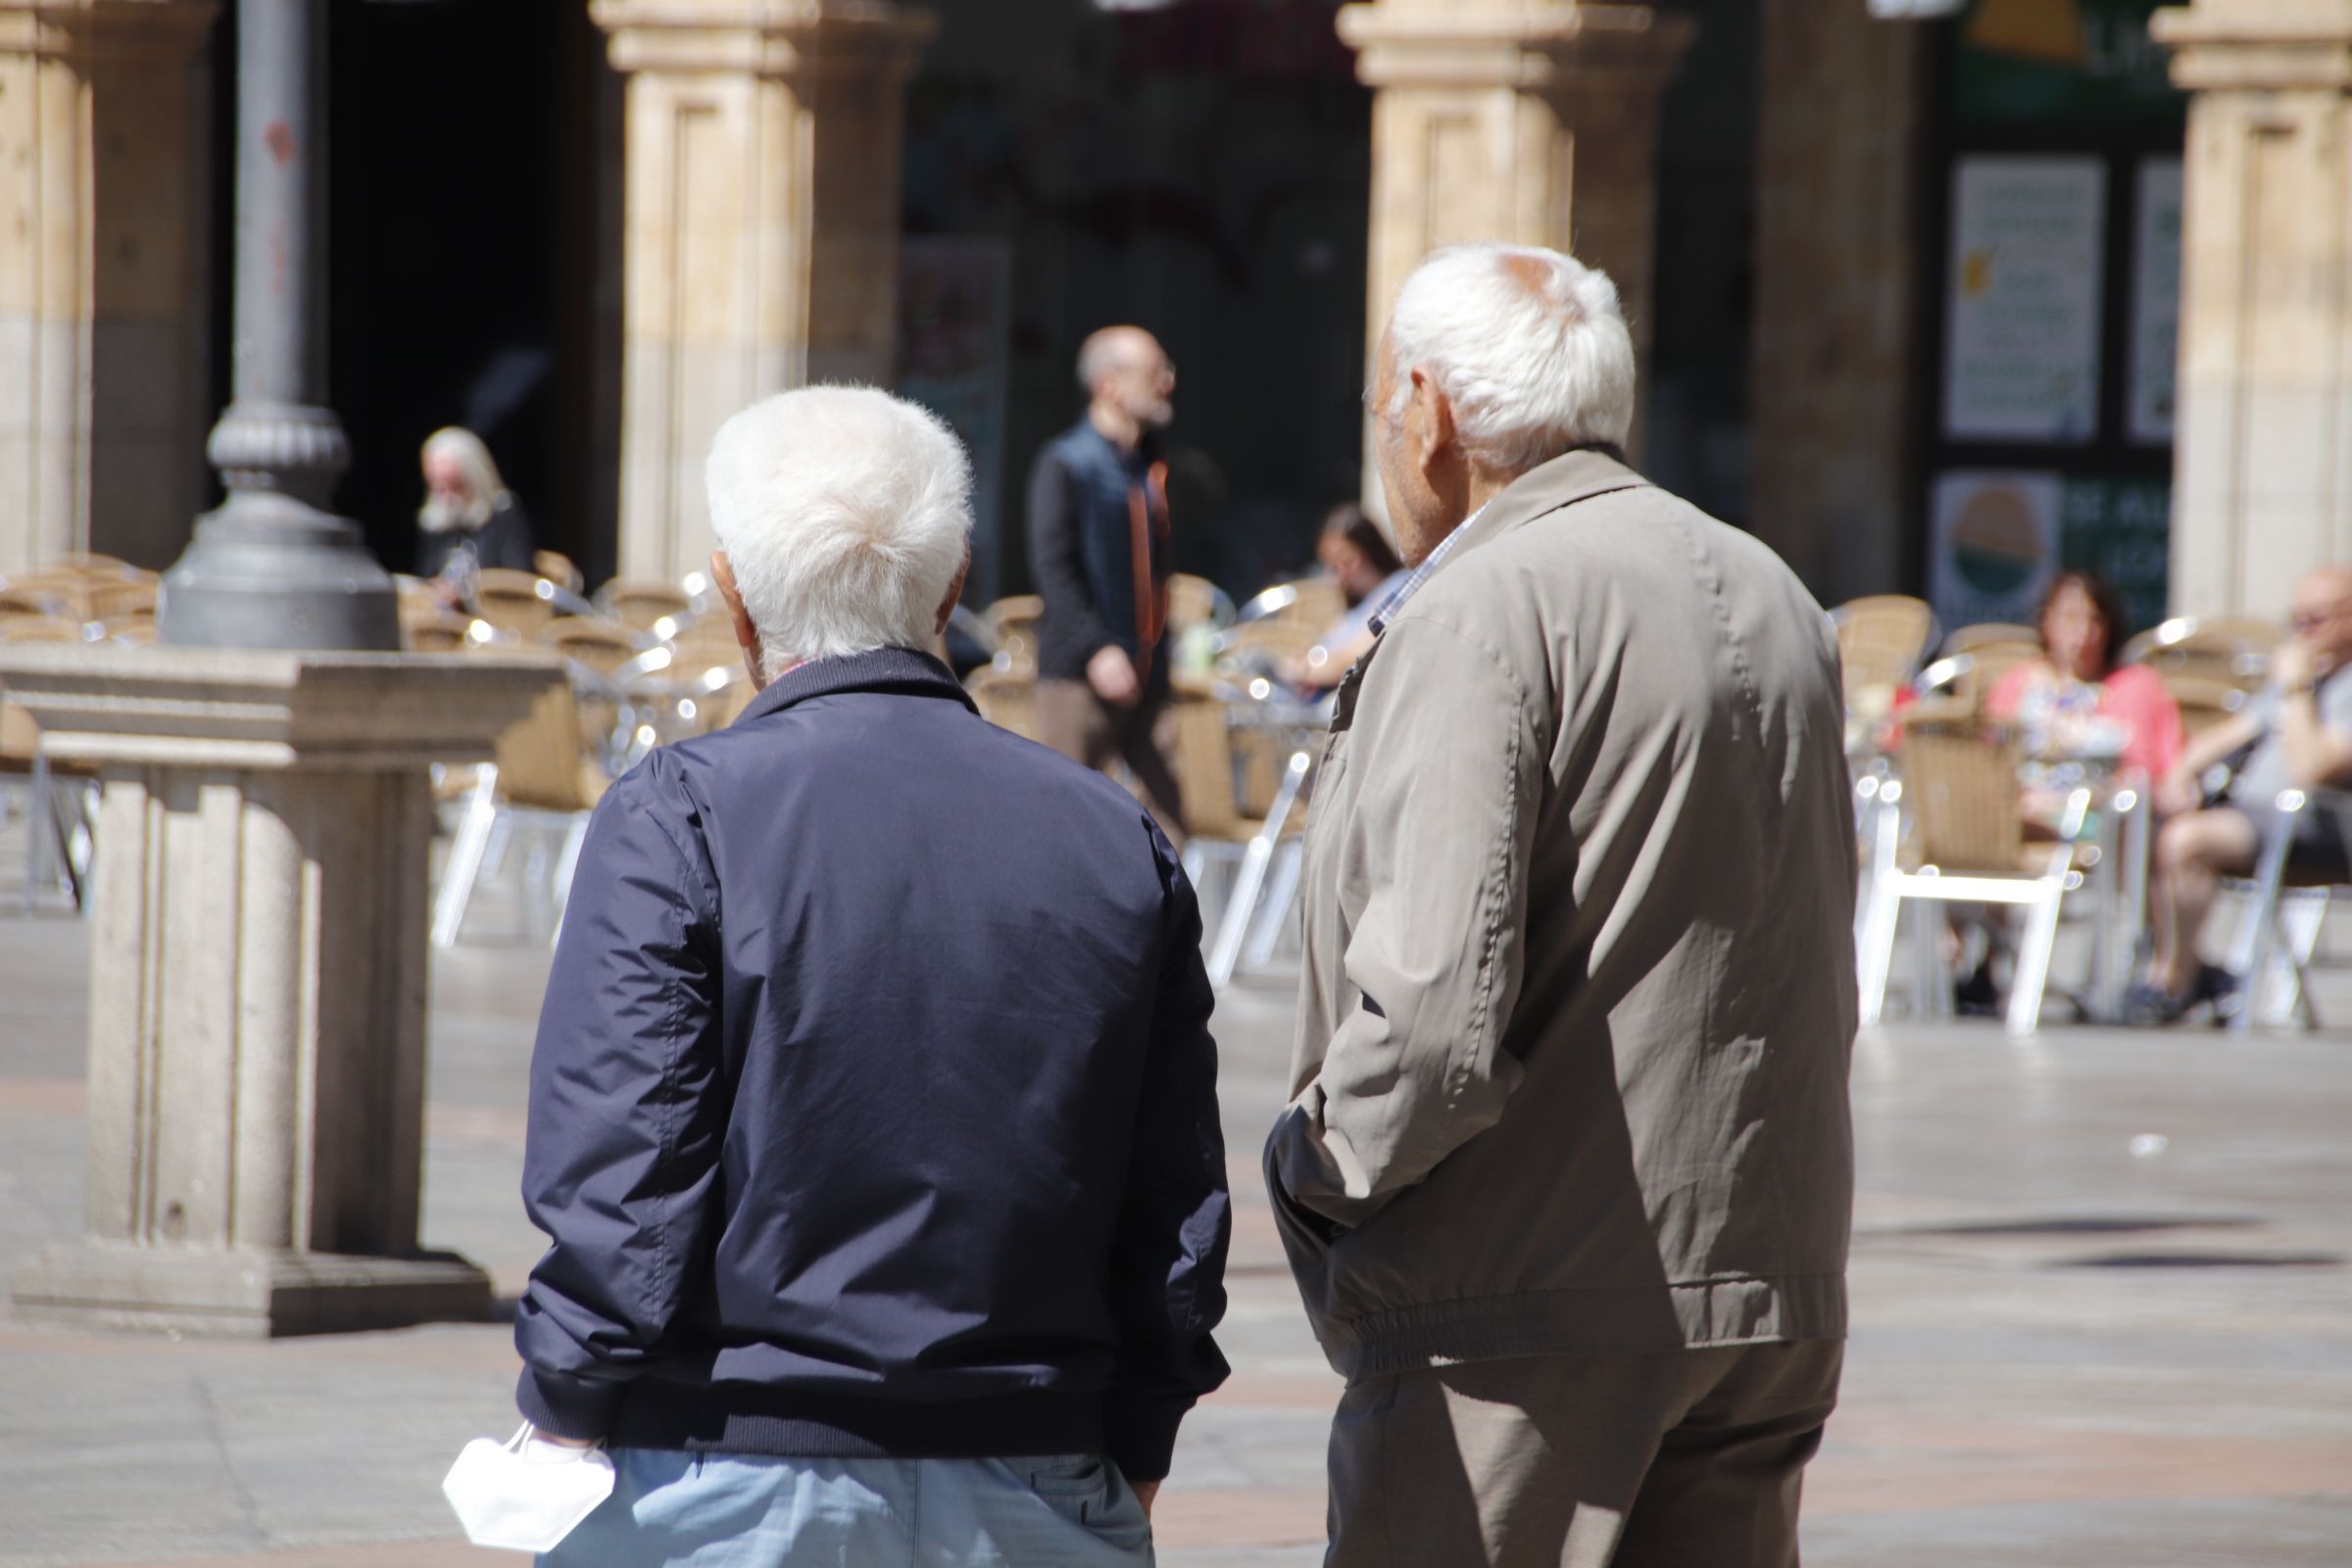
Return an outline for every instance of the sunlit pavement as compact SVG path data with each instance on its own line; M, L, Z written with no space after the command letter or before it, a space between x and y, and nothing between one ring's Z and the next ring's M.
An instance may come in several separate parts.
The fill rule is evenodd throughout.
M2345 1564L2352 1550L2352 1034L2233 1038L2196 1027L2158 1035L2057 1027L2023 1045L1976 1024L1891 1027L1860 1043L1854 1078L1862 1171L1852 1281L1855 1324L1842 1407L1808 1481L1804 1546L1810 1564ZM436 1491L439 1476L466 1438L513 1431L509 1331L489 1323L255 1345L90 1336L16 1323L0 1308L0 1566L202 1563L300 1568L426 1568L521 1560L465 1546ZM1225 1347L1236 1375L1188 1424L1158 1519L1161 1559L1172 1568L1316 1563L1322 1535L1321 1437L1338 1390L1300 1322L1254 1166L1257 1141L1283 1097L1290 982L1270 974L1242 981L1221 1010L1225 1106L1238 1218ZM546 961L543 944L484 936L436 962L423 1239L480 1260L512 1296L537 1251L516 1199L525 1061ZM0 916L0 1264L79 1227L85 928L61 912L23 917ZM2352 1022L2352 985L2322 991L2322 1014Z

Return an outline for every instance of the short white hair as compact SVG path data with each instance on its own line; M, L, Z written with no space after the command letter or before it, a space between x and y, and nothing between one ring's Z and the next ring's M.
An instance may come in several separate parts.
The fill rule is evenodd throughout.
M1404 282L1388 328L1396 415L1410 401L1410 371L1420 367L1448 398L1464 452L1488 466L1516 476L1579 445L1624 446L1634 415L1636 371L1633 348L1614 285L1606 274L1551 249L1487 243L1445 248L1431 254Z
M766 679L791 662L856 654L885 647L928 648L935 636L937 613L963 564L971 522L971 466L963 446L946 424L927 410L865 386L817 386L776 394L742 410L722 424L705 468L712 527L763 648Z

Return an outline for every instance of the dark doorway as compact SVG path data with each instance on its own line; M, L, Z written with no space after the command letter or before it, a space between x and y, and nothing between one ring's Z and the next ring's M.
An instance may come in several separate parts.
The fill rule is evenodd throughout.
M579 4L550 0L329 0L328 90L329 394L351 439L354 460L335 500L389 567L405 570L414 555L418 445L438 425L466 424L487 439L507 482L532 515L540 547L563 551L593 570L611 556L610 487L594 484L590 434L597 328L591 300L599 251L597 179L606 103L601 38ZM228 344L229 238L233 232L234 5L224 7L220 44L218 343ZM226 353L219 356L217 394L226 401Z

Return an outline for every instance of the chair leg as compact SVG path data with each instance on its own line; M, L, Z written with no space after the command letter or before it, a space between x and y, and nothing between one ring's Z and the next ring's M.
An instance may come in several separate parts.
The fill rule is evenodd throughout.
M2273 819L2268 839L2261 848L2254 894L2243 924L2235 970L2239 988L2239 1004L2230 1025L2233 1032L2251 1031L2264 1002L2263 994L2276 951L2277 927L2285 864L2297 819L2283 811Z
M1260 911L1251 928L1244 949L1244 962L1254 969L1270 962L1284 927L1296 904L1301 876L1302 845L1295 838L1277 849L1270 885L1262 900Z
M1911 935L1914 999L1913 1015L1916 1022L1949 1017L1951 1009L1951 976L1942 961L1938 939L1940 929L1948 925L1948 920L1936 917L1924 905L1913 909Z
M2007 1032L2015 1037L2036 1033L2053 956L2064 890L2062 879L2047 886L2032 906L2020 943L2006 1019Z
M553 901L556 913L555 928L550 941L551 948L561 940L564 920L577 865L587 833L590 817L584 812L576 816L566 831L553 874Z
M1309 754L1303 750L1293 754L1260 831L1250 841L1235 882L1232 896L1220 921L1207 966L1211 986L1220 989L1230 981L1238 962L1275 849L1312 761Z
M493 824L499 815L495 798L497 774L495 764L483 764L466 811L453 838L436 896L430 941L436 949L446 950L455 946L474 885L480 874Z
M1881 1020L1897 933L1901 894L1896 875L1883 871L1872 878L1869 903L1863 923L1864 935L1861 943L1858 996L1860 1024L1874 1028Z
M2329 899L2326 889L2309 889L2281 899L2278 919L2279 954L2273 965L2276 988L2282 993L2281 1004L2266 1014L2265 1022L2294 1022L2306 1031L2319 1026L2309 994L2308 971L2328 910Z

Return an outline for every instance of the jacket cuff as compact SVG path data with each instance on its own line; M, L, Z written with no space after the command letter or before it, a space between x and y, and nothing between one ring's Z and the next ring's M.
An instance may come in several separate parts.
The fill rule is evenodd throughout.
M623 1390L619 1383L582 1378L524 1365L516 1389L516 1407L535 1428L554 1436L582 1441L600 1440L608 1435L617 1413Z
M1171 1467L1172 1452L1179 1426L1195 1402L1192 1395L1154 1397L1113 1392L1105 1396L1104 1423L1104 1451L1130 1483L1164 1481Z

